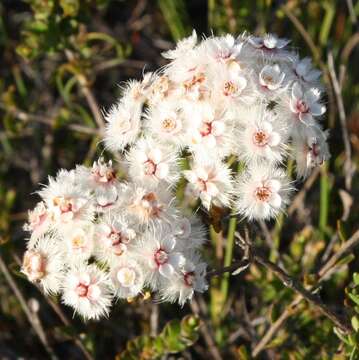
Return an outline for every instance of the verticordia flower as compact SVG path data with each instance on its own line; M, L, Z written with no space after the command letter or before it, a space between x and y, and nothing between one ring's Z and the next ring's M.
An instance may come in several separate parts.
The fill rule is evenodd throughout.
M22 271L28 278L32 282L38 283L46 294L56 294L60 292L62 282L64 278L65 270L64 265L65 259L64 254L64 250L61 244L56 243L56 239L50 235L42 236L38 237L35 243L29 242L27 250L24 255L22 267Z
M330 157L327 143L328 133L322 129L319 121L325 112L323 87L320 82L320 71L314 69L309 58L302 59L288 45L290 41L271 34L260 37L250 35L211 37L199 41L194 31L191 36L178 42L176 48L163 54L169 63L154 73L145 73L142 80L132 80L122 87L122 96L104 114L106 126L103 142L106 149L116 153L122 171L119 177L117 163L100 158L89 168L80 164L73 170L60 170L38 193L42 199L29 214L29 219L24 228L30 234L21 271L32 281L38 283L45 293L59 293L65 303L86 319L96 319L109 313L112 300L131 298L152 290L160 301L177 301L181 306L195 294L207 290L206 265L201 256L201 249L207 238L206 227L196 215L197 206L202 206L208 212L223 206L247 220L269 220L284 211L293 190L293 182L287 175L288 160L292 161L298 178L306 178L315 166L319 166ZM177 202L175 190L180 196Z

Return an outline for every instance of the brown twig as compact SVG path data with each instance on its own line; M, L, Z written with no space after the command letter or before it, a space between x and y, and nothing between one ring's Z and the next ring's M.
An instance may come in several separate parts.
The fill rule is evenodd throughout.
M209 279L215 276L219 276L227 272L232 273L237 270L241 268L245 268L249 266L250 262L250 260L248 259L241 259L243 260L233 262L230 266L227 266L220 269L213 270L207 273L207 278Z
M54 351L48 342L46 335L42 326L38 318L34 317L31 310L27 304L25 299L12 276L9 271L6 264L0 254L0 269L4 275L5 279L15 295L28 320L33 328L40 341L44 347L51 359L58 359Z
M294 314L296 310L298 305L302 299L303 298L298 296L285 310L279 317L270 327L265 333L261 340L257 343L252 352L252 356L255 357L261 352L263 351L266 346L284 324L287 319L293 314Z
M322 302L319 297L315 295L310 291L305 288L302 284L292 277L287 274L282 268L268 260L260 254L251 246L250 251L252 255L251 258L238 261L229 266L209 273L208 275L211 276L219 275L228 272L232 272L239 268L246 267L252 262L256 262L267 268L269 270L287 287L294 291L311 304L317 307L321 313L330 319L338 327L342 329L345 333L351 332L351 327L347 320L339 317L336 313L329 309L327 305Z
M206 343L208 347L208 349L214 360L222 360L222 357L211 333L211 330L205 319L204 319L202 315L201 317L200 308L196 300L197 299L193 299L190 304L193 313L198 316L201 320L200 332L202 333L203 338Z
M251 246L249 242L244 240L238 233L236 234L240 239L242 243L241 247L250 247L251 257L248 259L244 259L235 262L230 266L210 272L207 276L217 276L226 272L232 272L239 268L248 266L253 261L258 263L265 267L277 276L285 286L295 291L298 295L277 320L273 323L264 336L254 349L251 355L256 356L260 353L289 317L296 312L297 305L304 299L319 309L320 312L328 318L345 333L350 333L352 329L348 320L341 317L320 300L318 296L313 293L329 271L342 256L359 244L359 229L328 261L318 272L319 280L317 285L307 289L299 282L287 274L284 270L261 255Z
M318 62L318 63L322 69L325 69L325 65L321 59L321 55L320 52L309 34L303 25L290 9L288 5L286 4L281 7L281 8L285 14L293 24L298 31L302 36L304 40L310 49L316 62Z
M293 13L287 3L281 7L281 8L285 14L293 24L294 26L302 36L304 40L310 49L313 55L314 59L318 64L320 68L323 73L323 78L326 83L328 87L327 92L329 99L329 105L331 108L328 113L329 119L329 124L333 124L335 119L335 112L333 107L334 105L334 96L332 87L330 86L331 84L330 77L328 73L328 70L325 63L321 60L321 54L310 35L303 24L300 21Z
M35 285L40 292L44 297L47 302L54 311L58 316L65 326L70 326L71 322L70 321L62 310L60 306L53 300L49 296L45 296L38 285L36 283ZM74 341L77 346L82 352L84 356L87 360L94 360L93 356L91 355L85 347L81 340L79 336L75 335ZM14 253L13 252L12 256L17 264L21 267L21 261L18 255Z
M359 32L355 32L349 39L346 43L341 53L341 61L340 68L339 81L340 87L342 90L346 74L347 64L347 63L352 52L359 43Z
M319 271L318 274L320 278L323 278L327 273L338 261L344 254L346 254L355 247L359 244L359 230L357 230L351 237L350 239L343 243L343 244L338 251L334 254L332 256L322 267Z
M236 18L234 12L233 5L231 0L223 0L223 2L228 20L228 24L230 32L235 33L236 31L237 25Z
M75 75L80 86L80 89L86 100L94 118L99 128L102 129L105 127L105 123L99 106L89 86L89 82L83 74L76 73ZM70 61L74 61L75 57L71 51L67 49L66 51L65 49L65 54L68 60Z
M271 262L264 257L256 253L254 256L254 260L258 263L265 267L273 273L279 278L284 285L303 297L307 301L311 304L318 308L319 311L328 318L338 327L346 333L350 333L352 330L350 323L346 319L342 318L337 314L331 310L330 310L328 306L322 302L318 296L313 294L312 292L304 288L302 284L293 278L288 275L285 271L275 264Z
M257 356L265 347L275 335L278 331L285 323L288 318L296 313L298 304L303 300L303 297L299 295L290 303L285 310L281 315L269 328L259 343L257 344L252 352L252 356ZM350 239L345 242L341 247L322 267L317 274L319 275L318 284L320 284L328 273L332 267L334 267L338 260L348 252L356 246L359 245L359 230L357 230ZM310 291L318 288L314 286L307 289Z
M0 108L10 113L19 120L26 122L36 122L48 125L48 126L53 127L54 125L54 118L47 117L46 115L33 114L29 114L25 112L14 107L8 107L2 103L0 103ZM75 124L68 124L64 125L69 129L85 134L94 135L100 135L100 130L92 128L81 125Z
M329 50L328 57L328 68L334 91L339 112L339 118L341 126L344 145L345 153L345 161L344 165L345 179L345 186L348 191L350 191L352 182L353 168L351 158L351 148L346 121L346 117L343 99L341 90L337 76L335 71L333 54Z
M292 215L295 211L303 205L304 197L305 199L306 194L309 190L314 184L320 173L320 168L318 167L314 169L312 173L306 181L299 192L297 193L288 209L288 215Z

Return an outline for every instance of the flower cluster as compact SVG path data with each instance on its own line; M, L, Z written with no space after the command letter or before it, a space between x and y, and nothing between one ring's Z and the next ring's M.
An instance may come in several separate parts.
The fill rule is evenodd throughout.
M63 302L87 319L107 314L114 298L132 298L148 289L156 293L160 300L177 301L182 305L197 291L206 291L206 265L199 254L206 237L204 226L194 215L187 217L180 208L172 192L180 179L185 179L187 186L185 194L191 200L198 200L207 211L213 206L226 207L249 220L265 220L276 217L287 205L293 186L286 171L287 160L294 160L297 178L305 178L315 166L322 164L329 156L326 133L321 129L320 118L325 112L319 71L314 69L309 58L302 59L288 48L289 41L270 34L262 38L248 35L211 37L198 43L195 31L192 36L179 42L176 48L163 54L171 62L158 72L144 74L143 81L131 81L124 87L122 96L105 115L107 123L104 140L107 150L121 154L127 177L126 181L119 180L111 161L106 162L101 158L90 168L78 166L72 171L61 170L39 193L42 199L29 214L29 221L25 227L31 234L23 264L23 271L31 281L37 281L46 293L61 293Z
M146 288L157 292L159 300L178 301L181 305L192 296L194 291L206 291L206 266L201 258L198 250L205 240L206 236L203 226L194 216L188 218L182 214L165 184L159 184L154 188L142 186L138 183L120 181L117 177L111 161L107 163L101 158L90 168L78 166L72 171L61 170L55 178L49 178L49 185L39 191L42 201L38 203L34 210L29 212L29 222L24 226L31 234L24 258L22 270L30 280L38 283L47 294L62 294L63 301L86 319L97 318L108 313L113 298L128 299L143 293ZM153 159L160 159L154 150Z

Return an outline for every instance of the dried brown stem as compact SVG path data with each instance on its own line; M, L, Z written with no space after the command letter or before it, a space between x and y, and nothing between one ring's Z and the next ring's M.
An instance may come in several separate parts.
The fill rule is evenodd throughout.
M234 262L229 266L224 267L220 269L214 270L211 271L207 273L207 278L209 279L215 276L219 276L223 274L228 272L232 273L240 268L244 268L248 266L250 264L250 260L248 259L242 259L242 260Z
M351 326L347 319L342 318L328 307L327 305L323 303L319 297L303 287L303 285L295 279L289 276L285 271L275 264L271 262L264 257L258 254L254 254L254 260L265 267L277 276L285 286L293 290L311 304L317 307L320 312L332 321L335 325L341 329L346 333L350 333L352 330Z
M306 181L302 187L302 189L297 193L288 209L288 215L292 215L295 211L296 210L302 206L303 204L304 199L307 192L314 184L320 173L320 168L318 167L314 169L314 170L310 176Z
M237 25L236 18L234 12L233 5L231 0L223 0L223 2L226 13L228 20L229 30L233 33L237 32L236 31Z
M89 83L85 76L82 74L77 73L75 74L80 87L80 89L86 100L94 118L99 128L102 129L105 127L105 123L98 104L93 94L89 85ZM71 51L67 50L66 49L65 54L66 56L69 61L74 61L75 57Z
M15 118L24 122L36 122L45 124L51 127L55 126L54 125L54 118L51 118L44 115L33 114L29 114L14 107L9 108L2 103L0 103L0 108L11 113ZM95 129L81 125L75 124L69 124L65 125L68 129L76 131L80 133L92 135L99 135L100 131L97 129Z
M61 308L58 303L57 303L52 299L48 296L44 296L44 297L47 302L58 316L65 326L70 326L71 324L70 320L67 317ZM79 336L74 337L74 341L77 346L82 352L84 356L87 360L94 360L93 356L88 352L81 340ZM16 263L20 266L21 266L21 261L18 255L13 253L12 255ZM35 284L39 291L43 294L39 286Z
M54 351L48 342L47 338L41 323L37 317L33 315L25 299L12 276L9 271L6 264L1 255L0 256L0 268L10 288L11 288L17 299L28 320L33 328L40 341L44 347L51 359L58 359Z
M299 303L304 299L317 308L324 315L328 318L345 333L349 333L353 330L348 320L343 318L329 308L327 305L323 303L317 295L312 292L317 289L319 284L327 273L332 269L340 258L352 249L359 244L359 229L328 261L318 272L319 280L317 285L307 289L299 282L287 274L284 270L261 255L251 247L251 255L250 259L243 259L234 263L227 267L210 272L207 276L217 276L226 272L232 272L239 268L248 266L250 261L259 263L275 274L282 282L287 287L295 291L298 295L286 309L278 319L273 323L259 343L258 343L251 354L256 357L264 348L291 315L295 313ZM247 241L245 246L250 246Z
M201 324L200 331L202 334L203 338L206 343L208 347L208 349L214 360L222 360L222 357L218 348L216 345L213 335L209 326L206 321L203 317L200 312L200 308L196 300L197 299L193 299L190 304L193 313L198 316L201 320Z
M280 328L284 325L287 319L291 316L296 313L298 307L296 306L303 300L302 296L298 295L287 307L281 315L270 327L266 332L266 333L259 343L256 346L252 352L252 356L257 356L265 347L275 335ZM341 247L321 268L318 273L319 278L317 283L320 284L328 273L333 268L340 258L346 254L356 246L359 245L359 230L357 230L348 241L345 242ZM317 288L317 286L314 286L308 289L309 291L313 290Z
M346 123L346 117L343 99L341 89L335 70L334 63L334 59L331 50L328 54L328 68L334 91L339 112L339 117L342 133L344 145L345 153L345 161L344 165L345 179L345 186L348 191L350 191L352 182L353 168L351 158L351 148L348 131Z
M333 88L332 90L330 78L326 64L322 61L321 57L321 53L303 24L300 21L294 14L291 10L287 3L281 7L286 16L287 16L294 26L302 36L304 40L310 49L316 62L318 63L320 68L323 73L323 78L326 83L328 87L327 92L329 99L329 105L331 109L328 113L329 119L329 124L333 125L335 118L335 112L333 107L334 99Z

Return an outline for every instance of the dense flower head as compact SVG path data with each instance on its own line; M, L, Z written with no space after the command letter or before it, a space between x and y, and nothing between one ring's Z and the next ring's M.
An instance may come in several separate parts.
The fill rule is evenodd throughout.
M214 207L224 207L250 221L272 219L285 210L294 189L294 180L287 164L293 162L297 178L306 178L314 168L329 158L328 133L321 128L320 120L326 110L320 71L314 69L310 58L302 58L289 46L290 41L271 34L258 37L250 35L209 37L200 41L194 31L191 36L178 42L176 48L163 54L169 64L154 73L145 73L142 80L133 80L122 87L122 95L109 110L104 112L106 127L103 140L106 149L116 154L120 164L100 158L90 167L79 165L73 170L60 170L38 193L42 199L29 214L29 221L23 228L30 233L22 269L31 281L38 283L46 293L60 293L63 301L86 319L95 319L108 314L113 299L130 299L152 290L160 301L178 302L181 306L196 293L207 290L206 264L201 255L201 249L207 237L206 228L196 213L180 207L175 195L178 184L185 185L183 204L191 204L194 211L201 205L207 213Z

